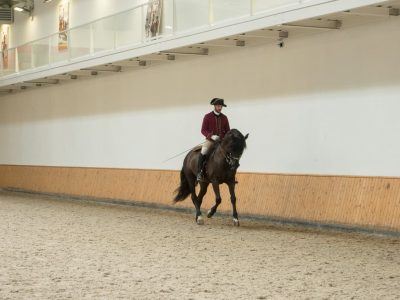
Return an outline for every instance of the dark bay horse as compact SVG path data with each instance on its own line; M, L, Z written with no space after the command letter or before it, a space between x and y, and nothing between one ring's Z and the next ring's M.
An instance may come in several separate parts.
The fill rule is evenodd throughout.
M207 191L208 186L211 182L216 198L216 202L207 215L209 219L214 215L221 201L220 190L219 185L224 183L228 185L231 198L233 213L233 221L235 226L239 226L239 222L236 207L235 184L236 184L235 177L237 169L239 166L239 161L246 146L246 141L248 134L245 136L236 129L231 129L225 136L221 142L216 143L208 156L205 171L205 181L200 181L200 193L196 195L195 187L197 183L196 178L198 171L198 160L200 152L200 148L192 149L186 156L184 160L182 169L180 173L180 185L176 191L176 195L174 198L174 203L185 200L190 194L196 210L196 222L200 225L204 223L201 212L202 201Z

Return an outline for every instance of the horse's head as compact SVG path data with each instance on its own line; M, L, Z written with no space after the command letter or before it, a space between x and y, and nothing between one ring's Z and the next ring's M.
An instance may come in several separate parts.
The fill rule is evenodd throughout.
M236 170L239 166L239 161L241 157L246 146L246 140L250 134L243 135L240 131L236 129L232 129L227 133L222 141L221 146L225 153L225 158L227 162L230 166L232 170Z

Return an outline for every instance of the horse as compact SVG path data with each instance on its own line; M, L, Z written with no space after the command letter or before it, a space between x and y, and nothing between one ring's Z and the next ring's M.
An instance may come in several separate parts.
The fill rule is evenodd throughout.
M228 185L230 194L233 214L233 222L234 226L239 226L239 220L236 208L236 202L235 187L236 183L235 176L238 168L240 159L246 146L246 140L250 134L244 136L238 129L231 129L220 142L216 142L213 148L207 158L205 169L205 180L199 182L200 186L199 194L197 196L195 189L197 182L196 176L198 172L198 163L201 147L194 148L188 153L184 159L182 168L180 172L180 184L175 192L174 203L182 201L190 195L196 210L195 220L197 224L201 225L205 223L202 217L201 208L202 202L210 183L211 183L216 197L215 204L207 213L207 217L210 218L216 213L217 209L221 202L220 185L224 183Z

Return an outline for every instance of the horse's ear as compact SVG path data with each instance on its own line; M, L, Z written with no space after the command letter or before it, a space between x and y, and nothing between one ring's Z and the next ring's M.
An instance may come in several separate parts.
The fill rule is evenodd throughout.
M250 133L246 134L244 138L247 139L249 135L249 134Z

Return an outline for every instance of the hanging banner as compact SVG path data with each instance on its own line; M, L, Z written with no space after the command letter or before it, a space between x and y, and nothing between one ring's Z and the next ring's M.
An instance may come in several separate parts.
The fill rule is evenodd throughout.
M9 29L10 29L9 25L1 25L1 37L0 35L1 43L1 48L2 54L1 61L3 69L7 69L9 64L8 47L9 49Z
M157 36L160 32L161 23L162 9L162 0L155 0L157 1L153 1L148 5L147 12L145 26L145 34L147 38L153 37Z
M59 25L58 27L59 31L58 48L60 50L64 50L68 48L68 32L66 31L69 27L69 0L62 0L58 6L59 21Z

